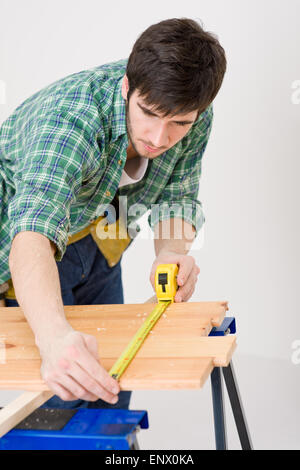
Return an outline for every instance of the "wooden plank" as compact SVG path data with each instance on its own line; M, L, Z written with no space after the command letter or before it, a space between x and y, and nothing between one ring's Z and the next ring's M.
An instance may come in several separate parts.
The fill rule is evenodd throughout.
M202 302L190 303L172 304L161 318L134 359L120 379L120 390L190 389L201 388L214 367L228 365L236 345L235 336L223 338L207 338L211 328L221 324L228 309L228 302ZM53 395L40 376L40 357L34 342L33 334L20 308L0 308L0 346L2 346L0 361L0 388L30 390L19 397L0 411L0 437L7 432ZM96 336L99 345L100 361L105 369L109 370L122 351L154 306L155 295L144 304L89 306L65 306L65 312L68 320L75 329Z
M28 392L24 393L0 410L0 438L5 434L31 413L38 407L44 403L52 396L52 392L48 391L43 393L37 392Z
M73 320L77 319L85 322L88 318L95 320L99 319L103 320L107 319L125 320L141 313L147 312L150 313L156 304L151 302L139 304L121 304L64 306L66 315L69 319ZM183 315L185 319L190 318L196 318L204 321L211 320L213 326L219 326L223 321L225 314L228 309L228 302L223 302L212 301L208 302L191 302L173 303L167 310L172 311L172 315L177 317ZM0 308L0 321L10 323L23 322L27 323L21 308L19 307L9 307L9 312L7 308Z
M134 366L126 370L120 379L122 384L122 390L165 390L188 389L201 389L214 367L212 358L203 358L187 357L185 358L177 358L174 360L171 358L136 358L134 362ZM155 380L155 371L160 371L159 380Z
M178 389L201 388L214 366L214 362L212 358L172 358L136 358L123 374L120 380L120 386L121 390L141 390ZM27 388L33 391L44 391L49 390L45 382L40 379L37 373L35 378L31 375L29 380L27 379L29 370L24 369L22 380L15 380L13 375L10 381L7 379L11 389ZM107 371L113 364L116 358L107 358L100 362ZM32 367L29 372L32 373ZM157 372L160 375L156 376Z
M121 378L119 383L121 390L149 389L149 380L143 382L148 373L151 377L151 383L152 389L167 388L166 382L169 376L170 384L169 382L170 389L175 388L195 388L197 383L199 388L204 379L201 376L203 363L201 360L210 362L212 366L227 366L231 358L236 347L236 336L229 336L227 337L213 337L209 338L205 337L199 338L198 348L191 352L192 348L189 348L190 354L187 354L183 348L184 354L179 354L169 345L165 345L165 351L171 351L172 354L164 354L164 348L160 348L161 353L157 354L158 347L155 347L152 355L145 355L142 347ZM6 370L5 377L0 377L0 389L44 390L48 390L47 386L40 376L40 360L36 359L25 361L16 360L9 360L10 367ZM111 357L100 357L100 363L107 371L112 367L119 355L115 355ZM165 373L166 371L165 364L172 364L176 367L170 370L172 377ZM188 365L186 369L186 373L182 374L181 368L181 364ZM143 363L146 374L142 374ZM138 383L137 377L140 377L140 382ZM197 348L196 342L193 347ZM184 344L184 348L188 347Z
M141 358L170 357L220 357L216 364L225 364L227 361L227 354L231 347L231 343L235 341L235 336L221 337L209 337L202 335L203 331L199 329L193 332L193 337L189 338L184 336L180 338L175 331L169 333L169 336L164 336L156 325L149 335L136 356ZM7 372L15 376L15 370L19 362L28 372L27 365L30 369L30 363L35 361L40 367L40 358L38 348L32 343L28 343L23 346L15 341L14 345L11 340L6 344L6 365L0 365L0 387ZM95 334L99 343L99 353L100 361L110 358L118 358L126 346L133 335L125 336L124 338L118 337L113 338L105 332L100 336Z
M134 390L136 386L140 389L150 386L148 380L143 384L142 374L138 386L136 378L141 370L140 364L147 359L151 367L153 389L158 389L166 386L167 376L162 366L166 363L159 359L175 361L175 377L177 369L182 381L178 385L178 376L176 388L189 388L193 382L187 375L181 375L179 364L194 360L193 364L201 364L200 369L193 370L193 375L197 376L196 383L201 383L200 377L202 369L202 363L196 359L208 359L213 365L224 366L228 364L236 345L234 336L223 338L217 337L207 338L212 326L219 326L222 322L228 307L226 302L201 302L197 303L181 303L171 304L151 332L135 358L120 381L120 389ZM155 304L129 304L125 305L73 306L65 306L65 312L69 322L75 329L95 336L98 340L100 361L105 369L109 370L147 316L152 310ZM5 344L5 364L0 364L0 389L48 390L40 375L40 356L34 341L34 336L20 308L10 308L0 309L1 337ZM170 379L169 387L175 386L176 380ZM132 383L129 382L132 375Z

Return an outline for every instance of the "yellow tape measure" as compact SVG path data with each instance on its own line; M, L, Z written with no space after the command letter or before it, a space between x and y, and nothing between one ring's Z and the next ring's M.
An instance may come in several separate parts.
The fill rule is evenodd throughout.
M148 316L142 325L110 370L109 373L112 377L118 380L130 363L140 348L149 333L166 309L174 300L177 289L177 281L176 277L178 272L178 266L175 264L162 264L157 267L155 275L155 289L158 302L156 306Z

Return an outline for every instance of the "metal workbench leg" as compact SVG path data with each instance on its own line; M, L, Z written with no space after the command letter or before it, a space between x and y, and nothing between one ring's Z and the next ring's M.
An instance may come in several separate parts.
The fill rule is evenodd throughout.
M223 388L222 381L221 368L215 367L212 372L211 376L212 398L213 402L214 423L216 446L216 450L227 450L227 441L225 421L225 414L223 396Z
M136 437L132 444L130 448L130 450L140 450L140 448L137 440Z
M222 368L225 381L231 405L232 410L237 428L238 433L242 449L245 450L252 450L252 444L241 400L237 383L234 371L232 362L230 362L228 366Z

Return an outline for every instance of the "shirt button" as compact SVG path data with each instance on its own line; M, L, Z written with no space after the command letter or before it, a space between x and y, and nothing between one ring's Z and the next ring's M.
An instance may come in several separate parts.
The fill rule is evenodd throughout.
M105 196L110 196L111 194L109 190L107 190L105 194L107 195Z
M120 160L122 159L118 160L118 163L121 167L122 163L122 160Z

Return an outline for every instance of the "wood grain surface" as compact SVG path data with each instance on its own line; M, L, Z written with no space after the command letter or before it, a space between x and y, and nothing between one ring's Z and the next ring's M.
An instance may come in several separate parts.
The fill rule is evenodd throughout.
M171 304L149 334L138 353L120 379L120 390L155 389L189 389L202 387L214 366L227 366L236 347L236 339L234 335L223 337L207 337L213 326L220 326L228 309L228 302L189 302ZM98 339L100 362L108 371L154 307L153 302L144 304L65 306L66 317L74 329L93 335ZM49 390L40 375L40 359L39 352L34 342L34 337L20 307L0 308L0 389L18 389L34 391Z

